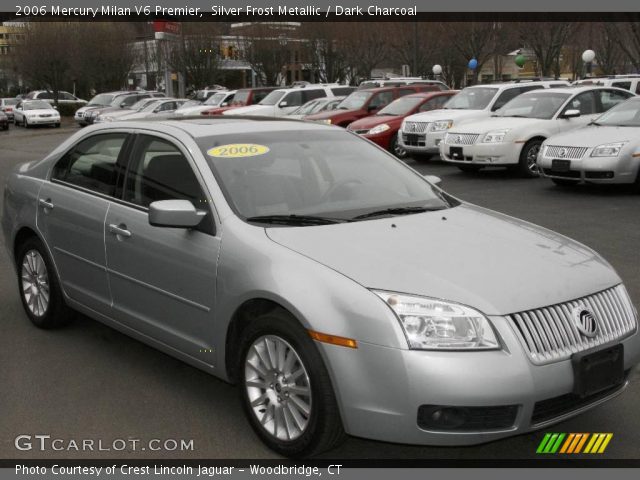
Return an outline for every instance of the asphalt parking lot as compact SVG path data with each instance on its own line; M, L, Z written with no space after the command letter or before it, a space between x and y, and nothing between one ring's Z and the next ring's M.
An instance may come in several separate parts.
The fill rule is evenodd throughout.
M235 388L83 316L68 328L57 331L40 331L29 324L18 297L15 275L2 244L0 251L0 413L0 459L42 458L273 458L273 454L255 436L243 416ZM491 170L472 175L463 174L454 167L436 162L420 164L407 160L421 172L441 176L443 188L463 200L519 217L575 238L598 251L617 269L637 306L640 302L640 196L626 189L582 187L562 189L543 179L522 179L501 170ZM406 446L350 438L339 448L324 455L328 458L515 459L533 458L544 431L473 447L447 448ZM626 393L603 406L546 430L558 432L612 432L615 436L603 457L608 458L637 458L640 441L640 419L636 402L640 395L640 375L636 369ZM110 446L114 439L158 439L193 440L194 451L159 451L139 450L78 452L74 450L52 451L18 451L14 445L15 436L43 434L66 440L96 439ZM21 162L40 158L77 129L68 123L60 129L41 128L28 130L11 126L9 132L0 132L0 186L12 167Z

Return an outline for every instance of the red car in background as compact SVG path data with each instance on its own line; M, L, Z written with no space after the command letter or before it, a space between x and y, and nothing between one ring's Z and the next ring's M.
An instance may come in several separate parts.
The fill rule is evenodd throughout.
M207 110L201 112L202 115L221 115L224 111L240 107L247 106L259 103L264 98L272 91L281 87L259 87L255 88L238 89L230 105L222 107L217 107Z
M335 110L315 114L304 117L304 120L316 121L322 123L332 124L344 127L357 120L374 114L382 109L398 98L420 92L432 91L439 92L439 87L435 85L415 84L417 85L406 85L399 87L387 87L358 90L347 96L338 106Z
M356 121L348 125L347 129L370 140L401 158L406 156L406 152L397 144L397 134L405 117L417 113L441 108L451 97L458 93L455 89L446 91L424 92L405 96L397 99L376 114Z

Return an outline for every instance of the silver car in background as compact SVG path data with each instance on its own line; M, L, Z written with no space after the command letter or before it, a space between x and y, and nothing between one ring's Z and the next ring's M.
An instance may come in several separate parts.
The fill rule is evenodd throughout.
M611 399L625 389L630 369L640 360L637 313L618 274L596 252L561 235L508 216L459 201L384 150L343 129L309 122L221 116L217 118L108 123L79 131L42 160L19 165L7 179L1 224L9 254L15 263L19 293L27 316L39 328L64 326L77 310L220 378L238 384L247 417L258 436L273 450L286 456L308 456L336 446L346 434L392 442L441 445L477 444L541 428Z
M539 168L543 176L550 178L553 182L561 186L575 185L581 182L600 184L634 184L637 190L640 191L640 97L634 97L618 105L597 118L586 127L549 138L542 145L538 160Z

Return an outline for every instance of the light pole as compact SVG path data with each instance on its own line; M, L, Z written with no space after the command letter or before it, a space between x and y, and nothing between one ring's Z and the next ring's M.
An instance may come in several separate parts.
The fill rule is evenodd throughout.
M441 75L443 70L441 66L442 65L436 64L432 66L432 73L434 74L435 80L440 80L440 75Z
M585 64L586 72L585 77L590 77L591 75L592 63L595 58L596 54L593 50L587 49L582 54L582 59Z

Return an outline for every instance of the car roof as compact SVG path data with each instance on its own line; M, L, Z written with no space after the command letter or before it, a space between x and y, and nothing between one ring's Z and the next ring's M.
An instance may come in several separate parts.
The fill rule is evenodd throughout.
M195 139L217 135L236 134L241 134L249 131L258 133L267 132L314 131L327 130L331 131L344 130L329 125L286 118L277 118L254 116L215 116L211 117L191 116L184 117L180 119L176 118L149 120L141 122L122 120L99 126L100 130L125 127L149 130L151 126L157 126L160 132L167 130L179 130L187 134ZM210 128L215 125L215 129Z
M583 92L587 91L604 90L614 90L623 92L630 93L629 90L624 89L615 87L608 86L586 85L573 85L568 87L562 87L552 88L541 90L536 90L528 92L523 93L523 95L534 93L542 93L540 92L550 93L554 92L559 93L568 93L572 95Z

